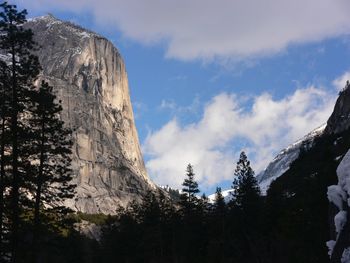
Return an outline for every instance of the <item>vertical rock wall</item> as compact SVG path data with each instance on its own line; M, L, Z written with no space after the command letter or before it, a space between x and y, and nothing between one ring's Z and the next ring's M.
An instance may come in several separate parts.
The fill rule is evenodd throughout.
M54 87L58 97L62 102L63 110L62 117L66 124L74 130L73 167L75 175L75 181L78 185L76 197L68 201L67 205L78 211L89 213L114 213L118 205L124 205L133 200L139 200L146 191L155 187L148 177L144 164L134 120L132 106L130 100L127 76L123 60L117 49L106 39L94 33L67 22L61 21L50 15L30 20L26 25L33 30L35 38L41 47L38 54L43 69L42 78L48 81Z

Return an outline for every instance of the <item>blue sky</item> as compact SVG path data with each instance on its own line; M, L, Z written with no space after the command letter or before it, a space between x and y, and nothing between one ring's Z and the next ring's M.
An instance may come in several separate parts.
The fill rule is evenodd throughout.
M350 78L350 27L349 18L350 2L346 0L316 0L302 1L270 0L262 1L256 0L218 1L200 0L146 0L140 1L104 0L96 1L86 0L62 1L42 0L16 0L17 5L28 9L30 17L51 13L60 19L72 21L107 37L117 46L125 60L137 126L149 174L156 183L179 187L183 179L187 163L192 163L202 190L210 194L218 184L227 189L233 179L233 171L240 151L245 150L252 162L253 168L259 173L282 148L300 138L326 121L332 110L338 92L345 84L346 79Z

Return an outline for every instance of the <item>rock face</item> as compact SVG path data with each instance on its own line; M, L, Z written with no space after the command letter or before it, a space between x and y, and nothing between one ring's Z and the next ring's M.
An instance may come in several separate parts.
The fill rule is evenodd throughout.
M327 122L327 126L325 130L325 134L336 134L341 132L349 128L350 126L350 85L349 81L348 81L344 89L341 91L336 103L334 110Z
M76 198L68 201L67 205L75 210L87 213L104 213L113 214L118 204L124 206L132 200L139 200L146 191L155 188L154 184L148 178L141 153L130 100L127 75L122 57L112 43L103 37L67 22L61 21L49 15L31 20L25 25L33 30L35 39L41 47L38 54L43 70L41 78L45 79L53 86L58 97L62 101L63 111L61 117L74 131L73 166L77 188Z
M298 158L300 151L302 147L310 147L312 144L315 138L322 135L324 131L326 125L322 125L311 132L302 138L281 151L268 165L266 169L257 175L257 179L260 187L263 194L265 194L271 183L274 180L280 176L288 170L292 162Z

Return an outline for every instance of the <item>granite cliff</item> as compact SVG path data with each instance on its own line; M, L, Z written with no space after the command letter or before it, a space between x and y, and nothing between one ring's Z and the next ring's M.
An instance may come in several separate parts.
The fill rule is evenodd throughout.
M77 211L88 213L102 213L113 214L118 205L124 206L132 200L138 201L147 190L155 189L155 185L149 179L145 168L134 121L133 112L129 94L128 80L124 62L118 50L105 38L71 23L59 20L50 15L29 20L25 26L33 30L35 39L40 46L37 54L43 69L40 78L46 80L53 86L58 97L62 101L63 111L61 117L70 128L74 129L73 167L75 175L74 179L77 186L77 192L75 198L67 201L67 205Z

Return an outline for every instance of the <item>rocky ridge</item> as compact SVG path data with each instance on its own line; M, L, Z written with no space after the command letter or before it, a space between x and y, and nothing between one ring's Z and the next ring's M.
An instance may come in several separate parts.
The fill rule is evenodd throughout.
M289 169L291 163L296 160L299 155L301 147L305 146L310 147L312 143L315 138L324 135L337 134L350 128L350 85L349 81L345 84L345 88L341 91L337 100L333 111L326 124L323 125L311 132L303 138L284 149L276 156L272 162L270 162L266 169L256 176L263 193L267 190L272 181L280 176Z
M315 138L321 136L325 130L326 124L324 124L312 131L308 134L279 152L277 156L271 161L265 169L257 175L257 180L261 189L262 193L265 194L271 183L289 169L292 162L297 159L303 146L307 148L311 147L313 142Z
M33 30L35 39L41 47L37 54L43 69L40 79L44 79L53 86L58 97L62 101L63 111L61 117L69 127L74 130L73 169L75 175L74 180L77 185L77 192L75 198L67 201L66 205L77 211L88 213L98 213L113 214L118 205L124 206L134 200L138 201L147 190L155 189L155 185L149 180L144 164L134 120L132 107L130 99L127 75L124 62L118 50L105 38L71 23L62 21L50 15L29 20L25 26Z
M341 132L349 128L350 126L350 83L348 80L345 87L341 92L340 90L339 96L336 102L333 112L327 122L327 126L325 130L325 134L336 134Z

